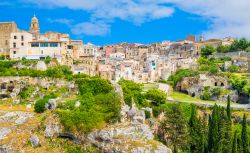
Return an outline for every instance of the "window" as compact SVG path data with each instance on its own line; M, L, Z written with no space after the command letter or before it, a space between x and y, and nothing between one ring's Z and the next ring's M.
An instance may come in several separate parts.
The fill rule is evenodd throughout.
M50 43L50 47L58 47L58 43Z
M22 35L21 37L21 41L24 41L24 36Z
M41 54L43 54L43 50L41 50Z
M41 42L40 47L48 47L48 43L42 43Z
M21 46L24 46L24 43L21 43Z
M13 54L16 54L16 51L13 51Z
M5 45L8 45L8 40L5 40Z
M17 39L17 36L14 36L14 39Z
M39 43L31 43L31 47L39 47Z
M13 43L13 48L16 48L16 43Z

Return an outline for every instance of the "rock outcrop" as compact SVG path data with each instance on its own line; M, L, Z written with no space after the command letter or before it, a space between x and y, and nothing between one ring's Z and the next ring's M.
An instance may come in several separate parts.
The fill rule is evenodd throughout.
M166 146L159 142L154 139L153 133L148 125L144 123L145 119L145 115L144 111L137 108L133 102L131 108L124 104L121 112L122 118L121 122L111 125L106 128L90 133L87 138L87 141L99 148L102 152L109 153L129 153L127 152L136 153L172 153L171 149L167 148Z
M36 135L32 135L30 138L30 141L33 148L35 148L39 146L40 144L39 139Z

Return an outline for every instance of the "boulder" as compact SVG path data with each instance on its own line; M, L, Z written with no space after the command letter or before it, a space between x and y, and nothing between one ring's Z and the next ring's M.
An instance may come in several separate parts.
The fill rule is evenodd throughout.
M3 153L12 153L12 149L6 145L2 145L1 147L0 145L0 152Z
M81 103L78 101L75 103L75 107L79 107Z
M11 129L9 128L0 128L0 140L4 139L11 131Z
M38 61L36 65L36 69L38 70L42 70L43 71L47 70L47 66L44 61Z
M44 135L46 137L55 137L59 136L59 135L62 131L62 129L60 125L58 124L60 123L53 123L51 122L47 124L45 128Z
M36 135L32 135L30 138L30 141L33 148L35 148L39 146L40 144L39 139Z
M57 106L57 99L49 99L47 104L45 106L46 109L49 110L54 110Z
M96 146L101 150L103 150L103 152L110 153L125 153L129 152L142 153L171 153L171 150L161 143L154 140L154 136L148 125L144 124L142 124L134 126L129 122L126 122L122 123L118 123L116 124L101 130L93 132L88 135L87 140L92 144Z

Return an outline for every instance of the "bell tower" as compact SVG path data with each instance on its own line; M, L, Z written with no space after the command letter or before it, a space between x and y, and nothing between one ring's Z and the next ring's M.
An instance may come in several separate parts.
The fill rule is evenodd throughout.
M35 15L34 16L31 21L30 29L30 33L31 33L35 36L37 37L40 32L39 23L39 22Z

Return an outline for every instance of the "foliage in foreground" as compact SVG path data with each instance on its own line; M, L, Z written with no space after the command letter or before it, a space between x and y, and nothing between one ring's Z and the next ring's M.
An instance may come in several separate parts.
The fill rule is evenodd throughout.
M120 96L116 93L115 93L110 83L106 80L100 78L94 77L87 77L83 78L79 78L76 82L78 84L80 92L79 103L80 101L80 107L74 107L76 101L70 101L61 106L57 113L59 115L61 122L64 126L66 130L77 132L82 132L87 133L91 132L95 128L102 128L105 124L110 123L116 122L120 117L120 107L121 109Z

